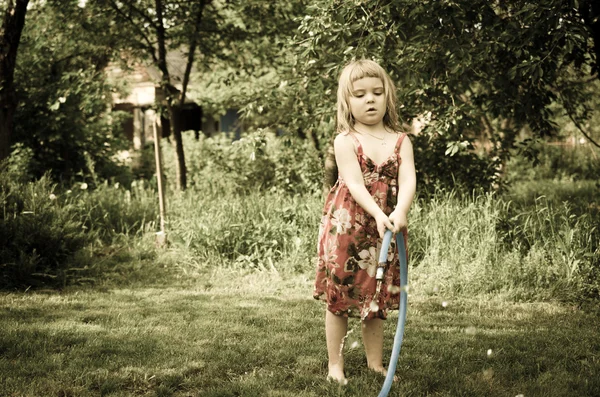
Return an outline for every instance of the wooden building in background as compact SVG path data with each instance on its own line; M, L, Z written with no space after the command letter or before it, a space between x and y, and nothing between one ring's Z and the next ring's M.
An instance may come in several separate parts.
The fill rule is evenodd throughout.
M132 148L138 150L144 147L146 143L153 140L152 124L156 118L155 102L164 96L160 87L160 71L154 67L138 64L130 70L124 70L114 63L107 68L107 73L110 79L114 81L124 78L128 88L128 94L125 98L116 93L112 95L113 109L130 113L131 117L123 123L123 133L131 143ZM228 109L225 114L216 119L211 115L205 115L200 105L187 98L182 113L183 131L194 131L197 138L201 132L208 137L221 131L231 135L233 139L239 138L242 128L238 112L234 109ZM180 54L173 52L167 56L171 76L175 86L180 90L185 68L185 57ZM160 132L166 137L162 131L169 131L169 128L164 128L169 122L168 118L161 117Z

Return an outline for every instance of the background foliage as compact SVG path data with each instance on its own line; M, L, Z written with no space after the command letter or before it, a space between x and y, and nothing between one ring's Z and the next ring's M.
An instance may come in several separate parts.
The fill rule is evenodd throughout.
M559 298L572 301L598 298L599 152L589 144L560 147L547 142L577 142L582 135L598 139L598 88L594 9L590 1L493 2L483 1L295 1L273 4L262 2L211 2L213 12L204 20L189 92L207 114L219 114L230 108L240 108L246 131L237 142L221 134L196 139L187 131L182 137L189 183L187 192L177 191L178 161L170 139L163 141L166 180L169 248L157 251L152 243L157 227L157 203L152 146L145 148L130 168L118 162L119 151L130 147L117 129L124 116L110 110L112 94L123 89L107 83L104 70L111 61L126 67L151 60L157 24L150 1L100 1L81 6L75 1L31 1L16 68L18 100L12 156L1 166L2 207L0 269L1 284L8 288L88 282L98 283L138 269L141 263L164 263L184 274L227 267L239 270L310 274L321 207L322 165L333 135L337 76L342 66L351 59L370 57L381 63L397 82L398 108L405 129L412 132L420 191L411 213L411 251L416 287L426 290L442 289L448 293L502 293L517 299ZM164 2L168 49L180 49L193 32L188 24L177 24L193 14L178 2Z
M15 74L19 103L15 118L14 144L21 156L27 156L27 161L18 164L25 167L29 176L36 179L48 172L53 180L68 183L74 180L96 182L89 176L95 174L104 179L118 176L126 172L113 157L118 150L127 148L128 144L117 128L124 115L108 112L113 88L106 83L104 69L112 55L112 49L94 44L93 33L84 29L63 10L57 10L49 5L42 6L39 2L29 10L27 22L23 35Z

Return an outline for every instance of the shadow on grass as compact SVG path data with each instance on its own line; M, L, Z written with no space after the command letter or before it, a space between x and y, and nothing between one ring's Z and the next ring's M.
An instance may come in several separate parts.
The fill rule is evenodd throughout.
M324 306L312 299L306 285L277 287L269 283L257 286L238 282L230 286L195 286L160 288L117 289L101 293L90 290L59 294L5 294L0 296L0 376L7 395L124 395L203 396L376 396L384 379L368 370L360 343L360 324L352 319L345 350L346 368L351 383L344 389L325 381L327 361L324 339ZM389 395L416 396L428 395L443 396L600 396L600 340L597 333L598 316L553 303L518 304L477 299L456 299L443 306L437 297L411 296L404 344L397 371L400 379ZM386 325L384 357L389 358L396 318L392 315Z

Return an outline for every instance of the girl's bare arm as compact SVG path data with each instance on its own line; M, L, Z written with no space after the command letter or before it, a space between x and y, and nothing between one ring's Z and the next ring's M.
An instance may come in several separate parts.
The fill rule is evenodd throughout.
M397 232L402 229L407 227L407 216L416 192L416 174L415 170L413 148L410 140L407 135L403 141L400 150L400 156L401 160L398 172L398 191L396 208L390 216L390 218L394 224L394 231Z

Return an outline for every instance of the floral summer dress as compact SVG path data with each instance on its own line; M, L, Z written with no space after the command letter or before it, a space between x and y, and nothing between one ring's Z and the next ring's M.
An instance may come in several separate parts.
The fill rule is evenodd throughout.
M399 261L395 242L392 238L384 278L377 302L372 303L376 288L376 281L375 277L381 243L379 238L375 219L356 203L347 186L340 176L326 198L319 230L318 245L318 255L314 293L314 298L326 300L328 310L337 315L357 317L364 319L387 318L387 309L398 310L400 293ZM399 153L401 144L406 134L401 134L390 157L379 165L364 154L361 144L354 135L350 134L356 145L358 159L366 188L386 215L392 212L397 202L398 180L398 170L401 160ZM407 245L407 234L404 239Z

